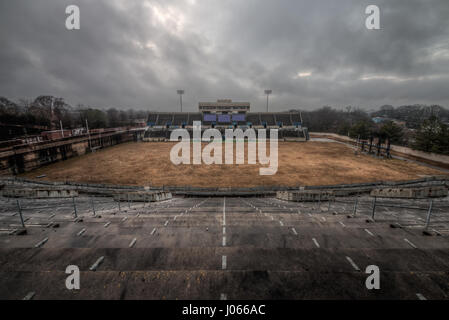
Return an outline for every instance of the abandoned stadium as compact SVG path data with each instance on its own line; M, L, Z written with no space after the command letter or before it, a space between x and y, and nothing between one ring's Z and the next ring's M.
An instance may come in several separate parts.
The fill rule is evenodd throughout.
M300 113L249 113L249 104L218 101L216 103L200 103L200 113L150 113L146 130L113 133L109 136L78 137L77 153L69 160L56 156L51 161L39 163L39 152L47 148L42 144L33 147L17 146L2 153L3 176L0 178L0 299L449 299L449 177L447 171L415 162L370 156L350 143L315 138L303 127ZM286 144L281 146L287 162L280 162L280 172L269 181L255 174L245 180L243 171L249 168L185 167L176 171L164 162L153 173L159 177L148 177L141 165L152 166L158 164L135 160L142 150L154 150L150 155L167 158L166 146L172 131L179 128L192 130L193 121L201 121L204 127L223 131L230 128L279 129L279 140ZM81 287L77 290L66 289L67 266L77 266L80 269ZM377 266L380 271L380 289L369 289L365 284L368 266ZM109 151L115 158L121 147L135 148L116 164L108 156ZM68 138L52 142L51 148L57 154L61 145L74 142ZM288 184L288 176L297 177L298 167L290 167L292 162L302 163L304 172ZM322 158L308 158L306 150L322 150ZM108 180L102 170L114 176L111 164L119 168L114 180ZM297 149L290 159L283 150ZM91 170L87 163L101 159ZM101 148L92 153L92 143ZM354 166L355 173L343 166Z

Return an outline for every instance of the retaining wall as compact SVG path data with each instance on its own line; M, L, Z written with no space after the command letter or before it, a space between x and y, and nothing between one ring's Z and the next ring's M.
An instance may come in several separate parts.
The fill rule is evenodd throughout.
M152 202L168 200L172 198L172 194L169 192L133 192L129 193L119 193L114 195L114 200L117 201L123 201L144 202Z
M17 188L4 188L1 193L3 197L10 197L17 198L21 197L28 198L62 198L77 197L79 193L75 190L61 189L62 190L54 189L39 189Z
M332 200L335 197L334 192L328 191L307 191L283 191L277 192L276 197L281 200L301 202L315 202Z
M16 177L0 177L0 185L13 186L16 188L27 187L39 188L43 186L57 188L72 189L82 193L93 195L112 196L117 193L155 191L164 191L169 192L174 195L218 197L229 196L275 196L277 191L292 191L309 190L332 191L335 196L349 196L361 194L369 194L373 189L386 188L414 187L437 186L442 186L447 190L449 187L449 176L434 176L419 179L400 181L380 181L368 183L341 184L337 185L305 186L271 186L247 188L207 188L183 186L167 186L161 187L130 186L103 184L90 184L66 181L67 182L54 182L34 180Z
M143 136L144 132L144 128L140 129L135 129L98 134L76 136L64 138L56 140L46 141L31 144L11 146L0 150L0 175L17 174L33 170L42 166L52 163L88 153L100 148L104 148L125 142L136 141L140 140Z
M391 188L375 189L370 192L370 195L374 197L395 198L423 198L446 197L448 194L448 189L442 186L430 186L432 187L408 188Z

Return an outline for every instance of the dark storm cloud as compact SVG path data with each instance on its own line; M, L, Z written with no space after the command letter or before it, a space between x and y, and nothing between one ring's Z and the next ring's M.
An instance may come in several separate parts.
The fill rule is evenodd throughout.
M339 0L311 1L257 1L187 0L183 1L75 0L68 1L46 0L0 0L0 95L15 99L47 94L64 97L73 105L80 103L103 107L136 108L173 111L178 109L176 89L184 87L186 110L195 111L198 101L222 98L251 101L253 110L264 110L263 89L273 88L272 109L282 110L295 107L311 109L325 105L341 107L349 105L371 108L385 104L419 103L449 105L449 25L446 20L449 15L449 2L445 0L422 1L418 0L380 1ZM71 4L79 5L81 13L81 31L65 30L65 7ZM381 12L381 30L373 31L365 29L365 7L370 4L379 5Z

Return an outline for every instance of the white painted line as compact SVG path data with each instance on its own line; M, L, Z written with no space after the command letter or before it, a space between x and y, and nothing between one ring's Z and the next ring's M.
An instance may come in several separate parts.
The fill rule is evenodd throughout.
M285 225L283 223L280 219L279 221L280 225L283 226Z
M346 225L341 221L338 222L344 227L346 227Z
M226 198L224 196L223 200L224 198L223 205L223 226L227 225L226 224L226 200L225 202Z
M157 228L154 228L151 233L152 236L155 232L157 230L155 229Z
M81 236L86 230L84 227L80 232L77 233L77 236Z
M52 219L51 218L55 217L55 214L53 214L48 218Z
M168 220L167 220L164 225L165 226L167 226L169 222Z
M134 246L137 240L138 239L134 238L129 245L130 248Z
M226 269L227 265L227 258L226 256L222 256L222 268L223 270Z
M127 220L127 219L126 215L122 220L123 221Z
M101 263L103 262L104 258L104 256L102 256L88 269L91 271L96 271L96 270Z
M39 242L35 245L35 248L38 248L45 244L48 240L48 237Z
M318 248L320 248L320 246L316 239L314 238L312 238L312 240L317 247Z
M295 228L292 228L293 233L296 235L297 235L297 230L296 232Z
M34 297L35 293L36 292L30 292L22 299L25 300L30 300Z
M177 218L177 217L176 215L173 219L175 222Z
M349 262L356 271L360 271L360 269L353 261L350 257L346 256L347 261Z
M223 236L222 245L222 246L226 246L226 236Z
M111 222L107 222L104 226L106 229L111 223Z
M408 244L414 248L417 248L417 246L410 241L408 239L404 238L404 241L408 243Z
M428 300L420 293L416 293L416 297L417 296L419 300Z
M227 300L227 295L225 293L221 293L220 298L220 300Z
M223 227L223 235L227 234L226 233L226 227Z
M307 214L311 217L313 216L309 213Z
M321 217L321 218L325 223L326 219L325 217Z
M374 234L370 231L368 229L364 229L366 233L367 232L369 235L374 236Z

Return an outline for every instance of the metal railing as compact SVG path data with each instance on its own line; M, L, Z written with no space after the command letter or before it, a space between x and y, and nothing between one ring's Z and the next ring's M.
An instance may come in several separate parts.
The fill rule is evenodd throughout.
M422 211L426 212L423 231L428 230L432 222L441 217L444 221L439 222L449 223L449 201L430 198L432 199L414 199L392 198L373 197L372 200L368 198L362 198L358 196L351 199L339 199L336 197L327 199L327 212L331 211L332 206L339 203L345 205L344 210L346 211L346 205L350 205L351 215L355 217L358 213L368 215L374 221L380 221L382 220L376 217L376 209L379 207L385 208L406 209L416 211ZM319 196L317 201L311 202L313 204L307 207L312 210L320 209L323 202ZM399 199L402 202L407 202L404 204L395 204L390 202ZM298 202L300 207L304 208L303 202ZM391 200L389 202L385 201L379 201L379 199Z
M20 199L16 199L16 204L20 219L21 224L23 228L26 228L25 223L25 221L23 217L23 211L28 210L32 210L34 211L46 209L53 209L68 208L72 208L75 210L71 213L74 214L76 218L77 216L77 210L76 206L75 199L74 197L72 198L65 198L68 199L72 199L73 204L69 205L59 205L61 204L53 205L48 205L48 203L44 206L30 207L26 207L22 205Z
M431 222L432 216L437 212L446 213L448 218L449 223L449 203L445 201L438 201L432 198L428 200L427 206L411 205L406 205L386 203L379 202L378 199L380 197L374 197L372 201L371 212L371 219L375 221L376 208L378 207L393 208L414 210L427 212L426 215L424 230L428 229ZM420 199L414 201L420 204L423 202L419 203Z
M80 205L77 201L75 196L70 198L60 198L57 200L65 200L66 203L59 202L54 204L50 204L49 201L44 205L33 206L29 207L25 206L20 199L16 199L15 203L20 220L20 223L23 228L27 228L26 227L24 216L24 211L36 211L48 209L73 209L66 213L71 214L77 219L80 211ZM91 212L92 216L96 216L99 206L106 205L112 205L116 204L118 212L122 212L122 206L121 201L117 201L113 199L110 201L102 201L95 197L89 197L83 199L82 206L85 206L83 211L87 213ZM144 201L134 201L128 197L127 202L128 209L137 209L136 205L141 204L140 208L150 207L150 201L145 199ZM114 210L113 206L109 210Z

